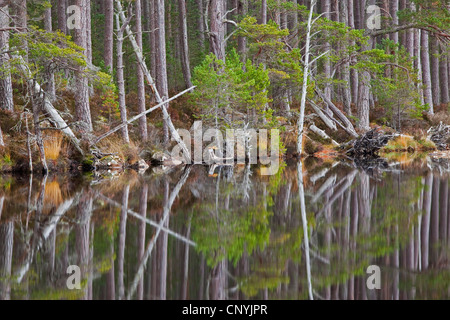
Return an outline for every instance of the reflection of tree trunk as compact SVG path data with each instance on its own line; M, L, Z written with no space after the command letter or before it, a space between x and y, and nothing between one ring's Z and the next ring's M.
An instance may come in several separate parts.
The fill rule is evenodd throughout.
M138 260L140 264L144 258L145 248L146 228L146 224L145 220L141 220L138 231ZM147 208L148 188L148 184L145 183L142 187L140 195L139 204L139 212L142 217L146 218L147 214ZM137 300L143 300L144 292L144 273L139 281L137 291Z
M189 251L190 245L187 243L185 243L184 260L184 267L183 280L181 294L181 299L185 301L188 297L188 279L189 273L188 275L189 269ZM186 233L186 238L190 238L191 218L189 218L189 220Z
M297 174L300 203L301 214L302 220L303 233L304 239L303 238L305 253L305 259L307 275L308 291L310 301L314 299L313 296L311 274L310 254L309 247L309 231L306 214L306 210L304 194L304 187L302 166L302 162L299 160L297 168Z
M440 239L440 243L445 244L448 238L447 229L448 219L448 215L450 212L448 212L448 207L449 203L448 198L448 190L449 192L448 184L448 180L444 178L441 182L440 191L440 215L439 224L440 230L439 228Z
M124 258L125 250L126 232L127 216L128 206L128 202L130 186L128 184L124 190L122 198L122 208L120 217L119 232L119 241L117 261L118 261L118 294L119 300L124 299Z
M109 300L115 300L115 283L114 262L114 240L112 236L110 247L110 258L111 268L108 272L106 276L106 299Z
M82 280L86 280L89 276L90 258L90 222L92 210L93 202L93 197L86 190L80 200L77 209L76 216L77 214L76 237L76 247L78 259L77 263L81 270L81 276ZM81 289L85 291L84 292L83 300L88 300L88 285Z
M157 241L158 245L159 257L158 265L159 277L159 286L158 299L162 300L166 300L167 296L167 267L168 233L164 233ZM167 179L165 181L164 205L165 207L168 205L169 197L169 183ZM168 216L164 223L164 227L169 227L169 218Z
M350 238L352 239L350 243L350 249L354 254L351 260L353 264L355 264L356 244L356 239L358 231L358 220L359 216L358 199L358 194L356 190L352 192L351 209ZM353 275L351 275L349 283L349 291L348 289L349 300L355 300L356 296L355 287L355 279Z
M439 193L440 181L438 178L434 178L433 182L432 199L431 209L430 224L430 260L431 264L435 266L438 261L438 255L439 233Z
M10 282L12 263L13 246L14 234L14 223L11 221L0 225L0 300L10 300Z
M222 260L213 268L211 272L210 289L210 300L225 300L225 294L226 274L227 264L226 260Z
M205 289L205 264L206 264L204 255L202 253L200 261L200 270L199 268L200 276L199 293L198 298L199 300L203 300L204 293Z
M429 172L426 178L425 184L425 188L423 200L423 209L424 213L422 217L421 243L421 258L422 270L427 270L429 262L429 232L430 222L431 202L432 194L433 176L431 172Z

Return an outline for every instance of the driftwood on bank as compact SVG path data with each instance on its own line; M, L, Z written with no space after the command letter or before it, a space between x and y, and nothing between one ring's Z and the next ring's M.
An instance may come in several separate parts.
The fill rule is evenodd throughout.
M354 158L372 158L377 157L376 153L390 141L395 136L393 135L385 134L376 128L367 132L363 135L357 139L353 140L351 143L351 147L346 153L350 156Z
M435 143L435 144L439 150L446 150L450 148L450 125L446 125L441 122L438 126L432 127L427 131L428 137L431 141Z

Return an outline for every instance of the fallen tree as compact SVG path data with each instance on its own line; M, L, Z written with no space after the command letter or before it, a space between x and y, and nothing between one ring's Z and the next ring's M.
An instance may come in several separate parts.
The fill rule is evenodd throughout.
M354 158L374 158L378 157L376 153L390 141L396 135L389 134L385 134L381 131L376 128L367 132L360 137L350 142L351 148L345 153Z
M435 143L439 150L446 150L450 148L450 125L446 125L441 122L438 126L432 127L427 131L428 137L431 141Z

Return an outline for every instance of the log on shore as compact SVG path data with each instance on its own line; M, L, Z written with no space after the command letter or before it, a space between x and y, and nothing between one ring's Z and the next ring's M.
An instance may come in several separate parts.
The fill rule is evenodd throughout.
M378 157L376 153L392 139L396 136L392 134L385 134L379 129L375 128L367 132L360 137L354 140L350 143L351 147L346 153L351 157L356 158L374 158Z

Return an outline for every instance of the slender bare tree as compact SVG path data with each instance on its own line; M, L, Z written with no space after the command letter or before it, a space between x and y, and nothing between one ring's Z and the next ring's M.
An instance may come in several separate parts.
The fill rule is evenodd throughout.
M1 53L0 56L0 109L6 110L13 111L14 107L13 100L13 92L12 88L11 75L9 71L9 56L5 53ZM8 6L0 7L0 29L5 29L9 27L10 20L9 15L9 11ZM0 31L0 45L1 51L8 51L9 47L9 30Z

